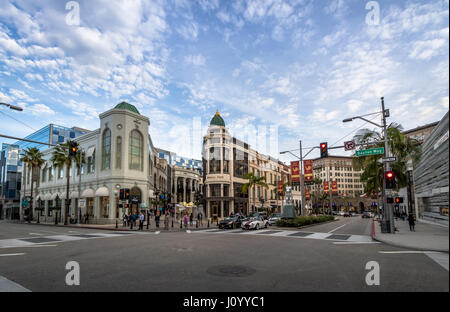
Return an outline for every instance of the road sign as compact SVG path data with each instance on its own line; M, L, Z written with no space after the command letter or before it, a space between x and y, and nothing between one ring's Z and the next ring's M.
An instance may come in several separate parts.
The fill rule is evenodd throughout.
M384 147L379 147L381 148L375 148L371 149L363 150L356 151L356 155L357 157L364 156L369 156L373 155L384 154Z
M85 208L86 206L86 199L80 199L79 202L79 208Z
M356 146L355 142L353 141L346 141L348 142L344 142L344 147L346 151L350 150L354 150Z
M382 162L384 163L389 162L396 162L397 160L397 158L395 157L388 157L386 158L382 158Z

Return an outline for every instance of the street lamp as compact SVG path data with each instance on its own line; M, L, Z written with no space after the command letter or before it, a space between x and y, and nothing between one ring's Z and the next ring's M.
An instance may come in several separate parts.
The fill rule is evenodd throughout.
M14 105L1 102L0 101L0 105L3 105L10 108L10 109L18 111L23 111L23 108Z
M386 118L390 116L388 109L385 109L384 101L384 97L381 97L381 108L382 108L381 112L372 113L361 116L357 116L349 118L343 120L344 123L352 121L355 119L360 119L372 124L382 129L384 134L384 139L385 157L389 157L388 148L388 140L387 133ZM383 173L383 208L384 220L389 219L390 226L389 233L395 233L393 213L392 209L388 209L387 201L386 186L386 178ZM366 119L363 117L370 115L378 114L382 112L382 126L376 123ZM384 162L384 172L390 171L390 166L389 162Z
M286 151L280 152L280 154L284 154L288 153L300 160L300 178L301 198L302 196L301 205L301 212L302 216L306 216L306 212L305 205L306 205L305 192L304 180L303 171L303 158L307 158L305 157L312 152L316 147L312 147L310 151L305 155L303 157L302 146L302 141L300 140L299 142L300 146L299 153L300 157L297 156L290 151Z

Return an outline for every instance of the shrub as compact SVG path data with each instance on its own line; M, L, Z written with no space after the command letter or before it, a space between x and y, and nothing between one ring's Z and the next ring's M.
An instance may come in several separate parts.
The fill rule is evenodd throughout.
M280 219L276 221L276 225L282 227L299 227L308 225L321 223L334 220L334 216L323 215L321 216L299 216L294 219Z

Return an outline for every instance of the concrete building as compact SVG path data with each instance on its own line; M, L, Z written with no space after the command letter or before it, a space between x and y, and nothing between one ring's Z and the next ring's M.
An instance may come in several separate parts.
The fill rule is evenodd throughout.
M447 112L443 119L439 122L425 139L422 148L422 156L420 162L414 170L414 186L416 207L415 208L416 217L448 225L449 221L448 215L449 203L449 113Z
M48 145L24 141L19 141L12 144L3 143L0 155L0 219L20 219L20 194L22 185L21 183L23 170L26 175L26 169L20 161L21 155L24 150L35 147L41 150L49 148L53 144L63 143L70 139L73 139L89 132L89 130L76 127L69 128L53 124L50 124L25 137L25 139L38 142L48 143Z
M206 199L206 216L214 220L229 216L232 212L247 215L260 209L269 209L281 212L281 200L276 201L276 189L277 181L281 179L289 181L289 168L282 163L266 155L261 154L254 150L246 143L230 135L220 114L216 112L203 139L203 150L202 154L203 168L203 192ZM264 176L269 187L268 189L258 186L249 189L247 193L242 192L241 187L249 181L243 177L250 172L258 176Z

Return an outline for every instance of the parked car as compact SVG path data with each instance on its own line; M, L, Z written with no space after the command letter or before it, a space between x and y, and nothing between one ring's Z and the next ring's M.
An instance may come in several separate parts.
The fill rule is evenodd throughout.
M239 228L241 227L242 217L240 216L235 216L233 217L227 217L220 221L219 222L219 228L222 229L234 229Z
M363 212L362 217L363 218L372 218L373 216L371 212Z
M346 217L351 217L351 216L350 212L344 212L343 216Z
M276 224L276 221L279 220L280 220L282 215L279 213L274 213L276 214L271 215L269 219L268 220L268 224L271 225Z
M253 230L251 229L257 230L261 228L267 228L268 224L268 220L265 220L261 217L250 217L249 220L242 222L241 228L244 230Z
M340 216L344 216L345 214L345 212L343 211L339 211L338 215Z
M265 220L267 220L268 219L267 214L264 210L263 212L255 212L250 215L250 217L261 217Z

